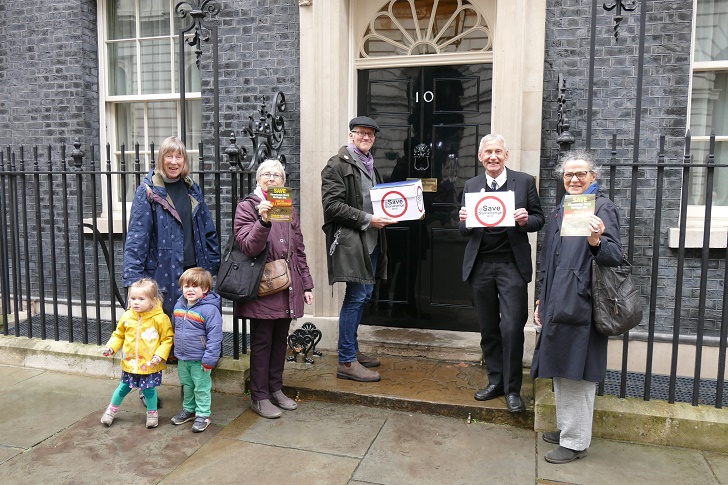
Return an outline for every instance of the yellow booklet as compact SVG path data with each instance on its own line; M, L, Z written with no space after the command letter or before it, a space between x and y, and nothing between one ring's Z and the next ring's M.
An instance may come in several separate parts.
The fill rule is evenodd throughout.
M269 220L277 222L290 222L292 218L293 201L292 194L292 189L287 187L268 187L267 198L273 205L272 209L269 212Z
M588 236L592 233L589 224L589 216L595 213L595 194L581 194L577 195L566 195L564 199L564 212L561 229L561 236Z

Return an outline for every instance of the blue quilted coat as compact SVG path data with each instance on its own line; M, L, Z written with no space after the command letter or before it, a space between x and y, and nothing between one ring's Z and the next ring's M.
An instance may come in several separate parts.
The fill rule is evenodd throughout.
M170 316L181 293L178 280L183 271L183 227L179 216L167 192L161 174L152 170L147 175L136 191L131 209L127 236L124 248L122 286L127 287L139 279L145 277L153 278L159 285L163 295L163 309ZM219 240L214 223L199 186L188 176L184 181L187 186L191 202L194 244L197 265L216 275L220 261L220 253Z

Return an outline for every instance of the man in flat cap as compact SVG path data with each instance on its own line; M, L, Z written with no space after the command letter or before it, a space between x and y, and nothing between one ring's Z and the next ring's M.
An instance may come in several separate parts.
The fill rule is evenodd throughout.
M366 116L358 116L349 122L349 144L340 148L337 154L331 157L322 171L322 201L324 213L323 229L326 234L328 275L329 283L346 282L346 290L339 318L338 363L337 377L362 382L375 382L380 380L379 373L369 368L380 366L379 359L359 352L357 332L366 302L370 299L376 278L386 280L387 262L387 251L384 227L397 221L388 217L374 215L370 193L370 189L382 180L374 165L371 149L380 130L376 121Z

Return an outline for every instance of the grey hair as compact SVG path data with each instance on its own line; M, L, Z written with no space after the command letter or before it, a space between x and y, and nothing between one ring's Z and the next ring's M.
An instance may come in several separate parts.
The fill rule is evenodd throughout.
M481 152L485 144L494 141L500 143L503 147L504 150L507 150L506 142L504 137L502 135L498 134L491 133L491 134L486 135L482 138L480 142L478 151Z
M286 174L283 166L279 159L275 158L268 158L263 161L258 167L256 173L256 181L259 181L262 174L268 169L273 168L277 170L281 173L283 178L282 182L285 186L286 178Z
M585 161L589 166L590 171L596 174L600 173L601 166L596 163L596 155L590 151L582 149L576 149L567 152L562 156L561 160L554 169L555 173L563 175L564 171L564 167L566 163L574 161Z

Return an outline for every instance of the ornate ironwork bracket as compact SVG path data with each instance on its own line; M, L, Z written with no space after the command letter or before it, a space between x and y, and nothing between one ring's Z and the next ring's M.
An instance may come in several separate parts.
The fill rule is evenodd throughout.
M560 150L564 152L570 150L575 140L574 136L569 132L570 124L566 115L565 104L566 106L566 81L562 74L559 74L558 79L558 96L557 101L559 106L558 109L558 118L557 131L558 135L557 142L559 144Z
M191 22L185 27L181 29L182 34L194 30L192 38L185 40L188 45L195 48L196 60L196 64L199 70L202 51L201 46L201 42L209 42L210 38L210 30L216 26L207 23L208 17L216 16L221 10L216 0L182 0L175 5L175 13L177 17L182 18L191 17Z
M275 96L271 111L266 108L266 97L262 96L259 110L260 116L257 122L254 116L250 114L248 125L242 130L242 134L249 137L253 146L253 155L251 160L246 163L247 151L244 147L238 147L236 136L232 130L230 134L230 145L224 150L232 167L238 167L242 170L249 171L254 169L267 158L277 158L285 168L286 158L280 151L285 133L285 122L280 113L286 110L285 95L279 91Z
M631 0L627 1L623 0L614 0L611 6L604 2L603 6L604 10L609 11L616 9L614 19L614 34L615 40L618 40L619 34L619 28L620 24L624 18L622 14L622 9L626 12L630 12L636 10L636 0Z
M308 364L314 364L313 358L308 357L309 351L315 356L323 356L321 352L316 350L316 346L320 341L322 337L321 331L316 328L314 324L307 322L288 336L288 345L293 354L287 357L287 361L292 362L297 362L297 355L303 354L303 361Z

